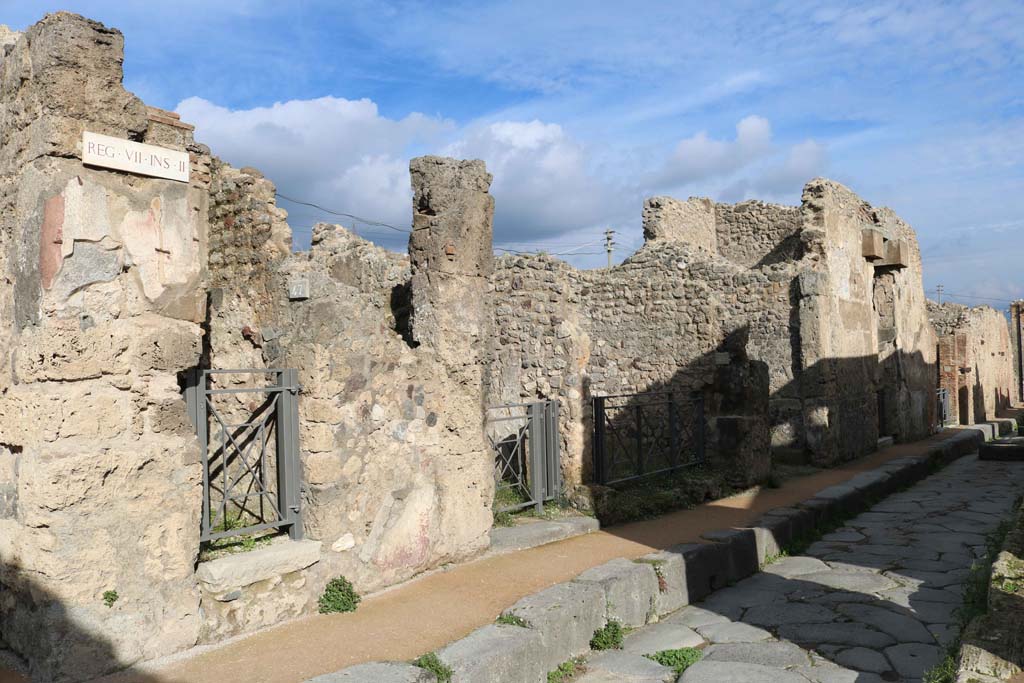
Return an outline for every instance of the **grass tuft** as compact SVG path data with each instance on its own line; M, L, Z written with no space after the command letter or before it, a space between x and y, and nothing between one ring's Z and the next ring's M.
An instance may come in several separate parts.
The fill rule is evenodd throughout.
M516 615L508 613L503 613L496 619L496 623L502 625L510 625L524 628L528 628L531 626L523 619Z
M616 620L609 620L606 625L595 631L590 642L590 646L592 650L598 650L621 649L624 635L624 631L620 623Z
M453 670L442 662L434 651L423 655L412 662L413 665L431 672L437 677L437 683L450 683L453 674Z
M703 654L700 649L687 647L684 648L664 650L644 656L662 665L673 669L676 675L680 674L693 664L700 660Z
M547 674L547 683L569 683L578 675L585 671L584 658L579 657L565 661L554 670Z
M343 577L337 577L328 583L323 594L318 599L319 613L353 612L357 607L361 598L349 581Z

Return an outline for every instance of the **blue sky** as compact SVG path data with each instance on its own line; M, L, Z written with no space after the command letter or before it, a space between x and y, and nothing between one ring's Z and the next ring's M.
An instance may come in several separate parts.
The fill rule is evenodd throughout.
M256 0L163 3L100 0L0 1L0 21L20 29L59 7L79 12L122 30L126 37L126 85L150 104L176 110L197 126L196 137L233 164L256 166L277 183L281 193L403 227L410 223L409 157L426 152L484 158L495 177L496 243L505 248L574 252L565 258L582 267L601 265L600 234L607 226L616 229L620 260L641 242L640 210L643 197L658 194L710 196L723 202L754 198L797 205L803 183L819 174L842 181L875 205L889 205L917 229L924 257L926 290L940 283L966 303L999 303L1024 294L1024 2L661 2L544 1L486 2L287 2ZM313 222L329 217L283 202L301 247ZM392 248L404 249L401 234L358 226L365 235Z

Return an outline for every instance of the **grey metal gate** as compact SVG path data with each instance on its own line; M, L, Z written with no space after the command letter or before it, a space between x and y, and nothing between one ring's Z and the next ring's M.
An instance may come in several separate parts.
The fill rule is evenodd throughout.
M937 415L941 428L945 428L946 424L950 421L950 415L951 407L948 389L940 387L937 391Z
M192 371L186 391L186 403L199 439L203 469L203 505L201 542L272 529L286 530L292 539L301 539L303 535L300 492L301 468L299 453L297 396L299 389L296 369L219 369ZM271 381L247 386L217 384L216 375L247 375L269 377ZM243 397L252 397L249 403L243 403Z
M496 491L494 512L509 512L534 506L538 513L543 510L544 502L557 499L561 486L559 429L559 404L556 399L529 403L500 405L488 408L485 432L494 454Z
M645 393L593 397L594 436L593 441L594 481L599 484L610 485L668 472L702 463L705 459L705 429L703 398L699 395L683 397L671 392L651 392Z

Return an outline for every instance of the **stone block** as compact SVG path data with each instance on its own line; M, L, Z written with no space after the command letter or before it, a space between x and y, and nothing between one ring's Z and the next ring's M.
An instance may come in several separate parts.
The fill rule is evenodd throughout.
M353 666L342 670L308 679L305 683L436 683L437 679L434 674L424 669L410 664L397 662L377 662Z
M129 368L129 351L133 329L128 321L119 321L82 330L77 319L56 321L52 324L27 328L21 333L14 355L13 363L15 375L19 382L78 380L97 378L103 375L118 375L127 373Z
M212 593L221 593L303 569L319 561L322 542L310 540L301 541L284 541L251 551L227 556L199 564L195 574L203 589Z
M688 597L691 604L702 599L714 591L725 587L729 583L730 561L728 549L725 545L717 543L707 543L703 544L688 544L671 548L670 551L681 552L684 558Z
M775 543L780 547L785 547L798 538L806 538L813 530L817 519L813 511L804 509L787 507L772 509L752 525L756 529L763 529L771 533Z
M907 268L910 264L910 250L906 241L901 239L886 241L885 248L885 258L875 262L875 266L885 266L899 268Z
M654 607L656 615L660 617L676 611L689 604L689 597L687 587L686 564L682 553L667 550L647 554L636 561L650 564L654 567L658 581L658 592L655 597Z
M704 533L701 538L723 545L726 549L728 561L728 582L733 583L741 580L759 571L761 562L758 557L756 535L752 529L728 529Z
M979 448L979 459L984 460L1007 461L1024 461L1024 437L1015 437L997 439L991 442L981 444Z
M544 670L549 672L568 659L587 653L590 648L589 644L594 632L606 623L606 601L604 589L598 584L578 582L569 582L556 585L538 593L525 597L503 612L520 618L541 635L541 648L532 656L541 660Z
M885 496L893 490L892 481L892 476L886 471L878 469L861 473L848 480L845 484L862 492L870 498L879 498Z
M476 630L469 635L441 649L437 654L441 661L453 670L451 683L536 683L544 679L547 673L536 654L542 646L542 637L539 631L516 626L488 625Z
M653 568L650 564L638 563L622 558L618 558L581 573L574 581L582 583L592 583L601 586L605 593L607 618L616 620L625 626L641 626L646 624L654 609L655 599L658 593L658 580Z
M547 520L507 527L497 527L491 530L491 552L499 553L530 548L599 530L600 526L597 518L581 516L555 520Z
M884 238L880 231L870 229L862 229L862 254L864 258L870 261L875 261L885 258L885 249Z
M845 516L859 512L865 505L865 494L850 484L840 484L818 491L811 500L806 502L817 505L822 505L823 513L825 517ZM817 501L827 501L827 505L813 502Z
M632 683L668 683L676 678L672 669L659 664L650 659L637 654L613 650L599 653L587 660L587 673L580 679L580 683L604 683L614 681L628 681Z

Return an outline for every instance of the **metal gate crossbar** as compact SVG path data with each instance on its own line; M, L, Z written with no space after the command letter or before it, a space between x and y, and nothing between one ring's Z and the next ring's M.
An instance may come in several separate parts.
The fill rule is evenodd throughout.
M560 478L558 424L558 401L539 401L531 403L501 405L488 408L486 436L495 458L495 488L515 491L522 501L495 506L495 512L509 512L533 506L540 512L545 502L557 498L560 488ZM511 426L506 434L499 431L504 423L519 423ZM493 415L492 411L507 411L508 415Z
M270 529L286 529L293 539L303 538L300 490L301 471L299 459L297 394L299 390L295 369L244 369L195 370L190 375L186 393L189 414L200 442L203 471L203 511L201 537L203 542ZM242 422L230 422L213 401L216 395L261 394L267 398ZM210 377L218 374L272 375L276 380L267 386L211 388ZM229 528L229 508L234 508L238 520L249 523L236 528ZM211 449L210 421L219 426L219 433L214 440L218 445ZM270 480L271 470L276 474L276 481Z
M221 447L219 451L223 484L221 490L223 503L221 520L227 520L227 501L243 501L239 513L247 512L255 516L262 516L262 511L257 515L246 507L248 499L252 497L266 498L266 502L270 505L276 515L280 517L280 511L274 501L271 490L265 480L266 473L265 458L268 443L266 425L274 416L274 412L268 412L259 420L239 424L227 425L214 405L207 399L209 412L215 416L221 427ZM241 463L245 468L229 483L228 464L228 439L234 448L235 460ZM248 492L240 496L232 496L233 489L244 479L248 476ZM248 430L250 438L242 438L242 446L231 431L233 427L240 436ZM260 451L251 462L249 456L258 441ZM271 409L276 408L277 398L276 394L269 405ZM250 493L255 486L256 492Z
M594 449L594 479L598 484L609 485L670 472L704 462L703 402L699 394L683 400L671 392L646 392L644 393L595 396L593 400Z

